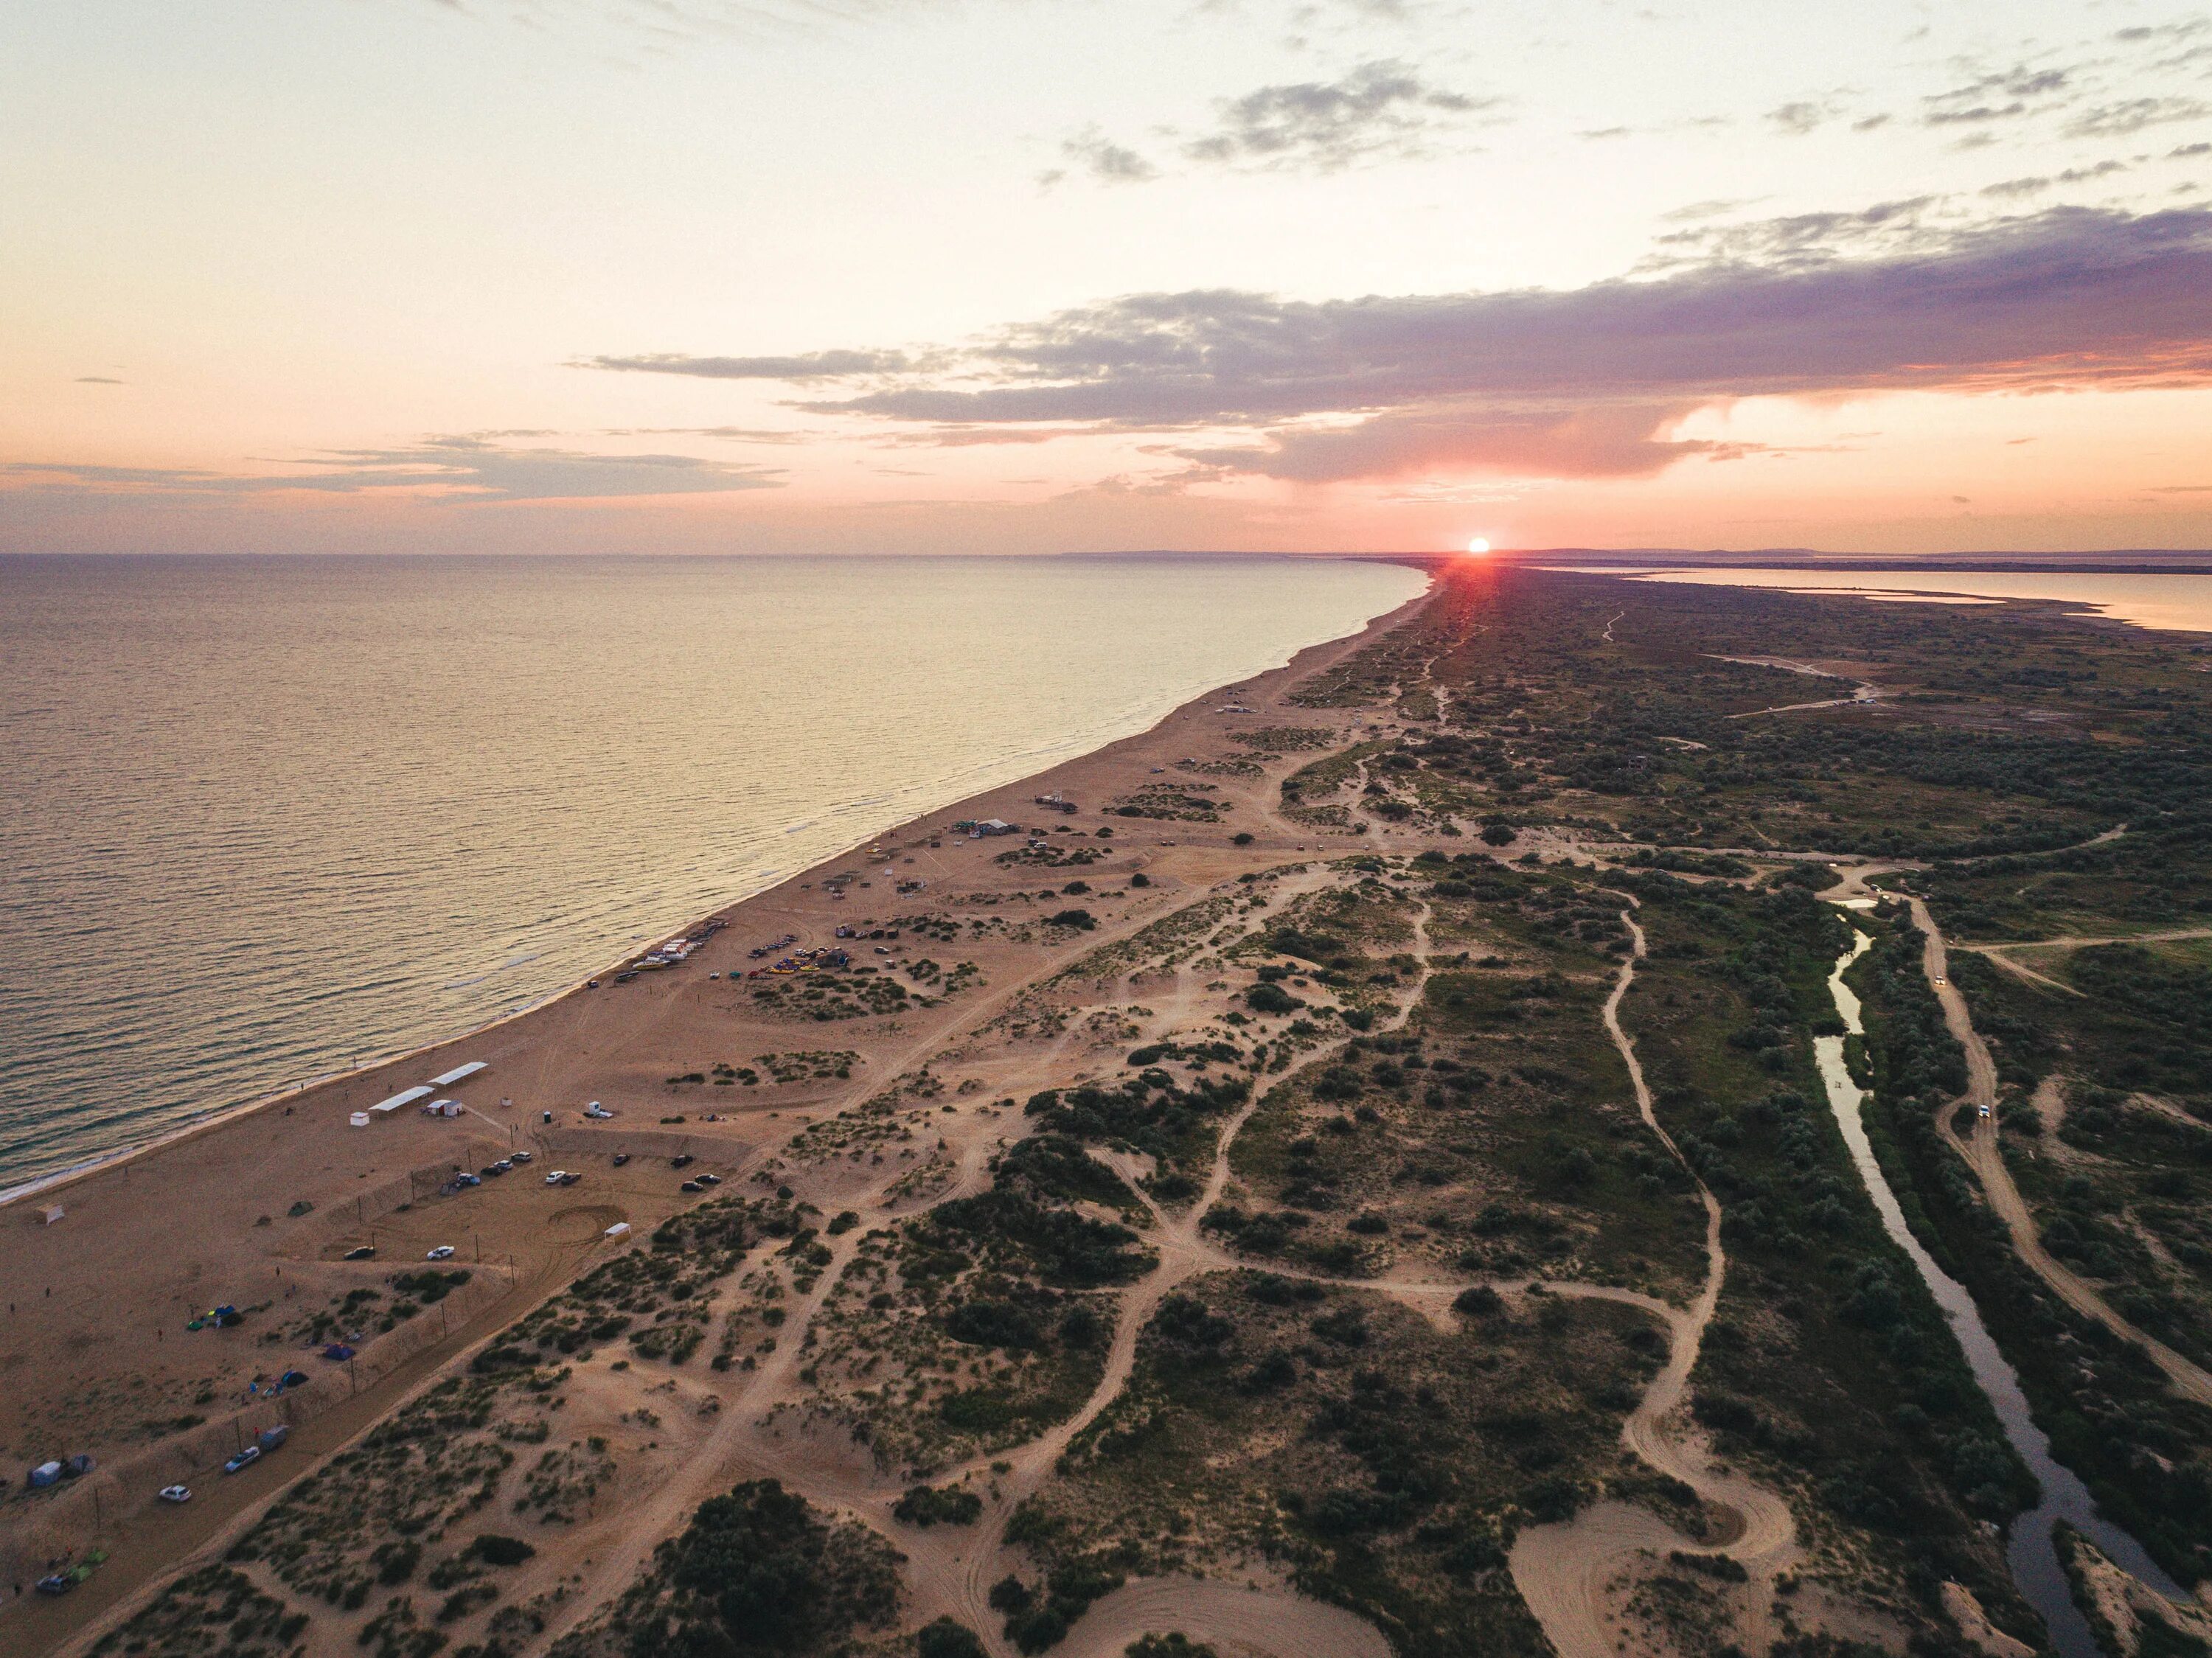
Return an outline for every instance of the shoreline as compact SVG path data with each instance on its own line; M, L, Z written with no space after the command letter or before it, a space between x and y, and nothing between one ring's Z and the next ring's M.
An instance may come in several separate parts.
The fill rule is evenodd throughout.
M110 1149L67 1166L0 1189L0 1211L118 1168L273 1108L504 1028L584 993L590 981L609 977L647 945L635 944L594 969L525 1005L458 1031L449 1031L370 1057L344 1070L324 1072L285 1087L230 1104L214 1106L144 1139ZM739 908L844 861L871 843L905 831L929 817L1006 789L1022 790L1063 766L1095 757L1122 742L1147 735L1225 689L1218 685L1206 687L1168 708L1146 727L1052 758L1038 770L908 814L800 869L776 872L764 885L726 899L686 920L647 930L646 939L675 936L712 920L726 919ZM1421 571L1428 583L1420 592L1396 607L1365 619L1340 635L1298 647L1284 661L1245 675L1244 681L1291 671L1303 656L1395 629L1435 594L1440 556L1368 556L1370 561L1399 563Z

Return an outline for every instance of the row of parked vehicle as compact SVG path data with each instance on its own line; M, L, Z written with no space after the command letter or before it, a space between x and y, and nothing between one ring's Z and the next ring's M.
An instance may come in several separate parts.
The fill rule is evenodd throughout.
M289 1426L280 1423L263 1429L222 1465L224 1475L236 1474L252 1466L266 1455L281 1448L289 1437ZM38 1593L49 1597L66 1594L86 1581L107 1558L104 1552L94 1550L83 1559L38 1579L33 1585ZM62 1461L43 1464L31 1472L33 1485L49 1485L92 1472L93 1459L80 1455ZM162 1487L157 1494L161 1501L178 1506L192 1501L193 1493L189 1485L179 1483ZM295 1376L300 1383L309 1380L303 1373L289 1372L284 1381L289 1383Z

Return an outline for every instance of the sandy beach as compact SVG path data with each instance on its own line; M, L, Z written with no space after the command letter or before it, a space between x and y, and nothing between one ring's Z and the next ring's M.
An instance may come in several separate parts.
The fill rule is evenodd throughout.
M1388 720L1373 713L1287 705L1288 689L1415 613L1418 599L1351 637L1304 652L1286 667L1194 700L1142 734L906 824L696 923L723 922L678 965L580 989L495 1026L210 1122L137 1154L55 1182L0 1207L9 1242L0 1260L0 1437L12 1474L0 1511L0 1653L50 1652L226 1531L454 1359L574 1276L714 1189L697 1176L774 1186L780 1148L814 1122L908 1083L926 1061L958 1054L964 1072L941 1108L945 1151L979 1167L997 1139L990 1101L1035 1081L1040 1054L1006 1011L1074 957L1136 931L1208 888L1306 851L1352 844L1279 816L1277 784L1308 756L1237 742L1236 734L1289 725L1343 735ZM808 973L746 974L836 949L870 1003L825 1009ZM429 1097L459 1101L459 1114L425 1116L414 1101L355 1126L355 1114L471 1062L486 1068ZM291 1437L258 1469L226 1479L217 1466L260 1430L281 1422ZM66 1600L30 1597L33 1579L99 1550L106 1561ZM94 1471L43 1491L25 1488L24 1469L88 1455ZM468 1274L411 1297L390 1284L447 1248L439 1274ZM532 1159L471 1187L452 1183L520 1151ZM954 823L994 818L1022 832L974 837ZM1140 815L1176 797L1208 808L1186 817ZM184 1480L195 1492L186 1506L158 1502L158 1489ZM1050 924L1070 908L1086 912L1091 926ZM308 1380L268 1393L289 1370Z

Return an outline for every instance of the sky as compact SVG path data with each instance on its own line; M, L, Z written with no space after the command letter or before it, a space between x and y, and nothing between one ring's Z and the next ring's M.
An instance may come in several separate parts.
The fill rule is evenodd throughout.
M1462 3L1448 0L14 0L0 98L0 552L1445 550L1462 546L1941 551L2212 546L2212 11L2152 0Z

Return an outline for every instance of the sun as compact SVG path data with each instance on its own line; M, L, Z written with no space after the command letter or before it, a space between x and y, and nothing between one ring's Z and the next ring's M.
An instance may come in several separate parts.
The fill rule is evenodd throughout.
M1486 556L1492 550L1492 543L1486 537L1477 537L1473 538L1468 543L1466 550L1468 555L1478 557Z

